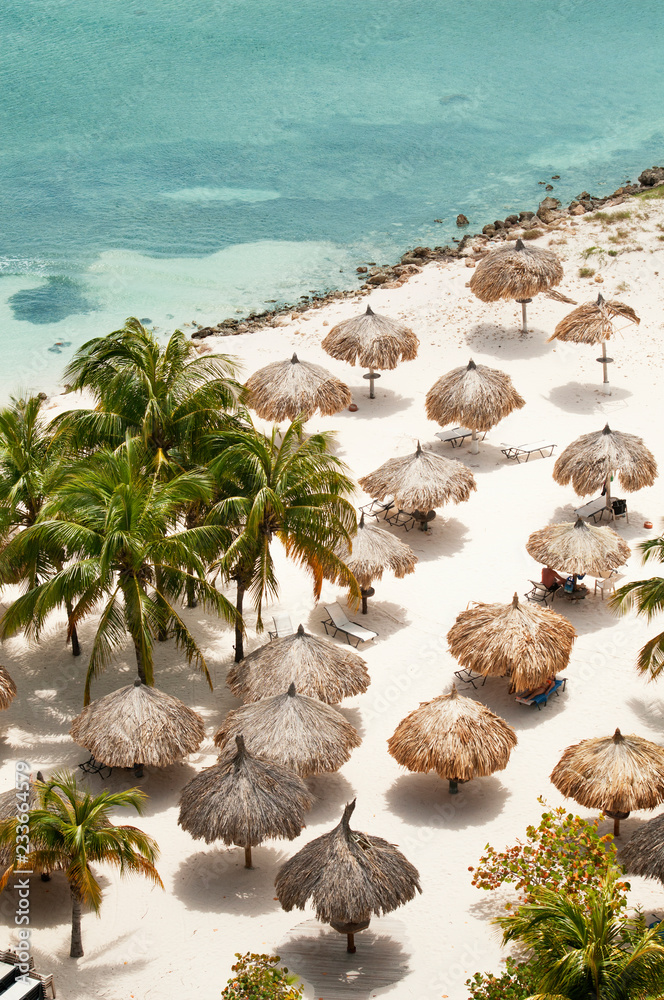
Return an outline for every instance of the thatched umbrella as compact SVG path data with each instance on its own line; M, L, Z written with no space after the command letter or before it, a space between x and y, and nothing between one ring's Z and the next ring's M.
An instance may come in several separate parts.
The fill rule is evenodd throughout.
M502 719L481 703L459 694L454 684L451 692L424 703L403 719L388 742L389 753L402 765L414 772L436 771L440 777L448 780L450 793L458 793L458 783L491 774L506 767L511 751L517 743L515 731Z
M417 558L409 546L389 532L375 524L366 524L364 514L362 512L357 530L350 543L342 542L337 550L337 554L352 572L361 589L362 599L362 613L367 614L367 598L374 595L372 581L381 579L385 569L390 569L399 580L414 571Z
M657 879L664 883L664 814L660 814L646 823L635 832L620 852L620 860L628 874Z
M603 364L603 389L605 394L610 394L608 371L608 364L614 360L606 355L606 341L616 332L613 323L613 318L620 318L640 325L640 319L632 308L623 304L616 300L605 300L600 292L596 302L584 304L575 309L558 324L549 340L557 339L563 341L591 344L602 344L602 357L597 360Z
M467 365L455 369L438 379L427 394L425 402L427 417L444 426L451 423L457 423L472 430L471 453L477 454L479 449L477 431L486 432L514 410L524 407L525 401L515 389L509 376L498 370L482 365L478 365L471 359Z
M26 800L17 798L17 789L13 787L0 794L0 822L12 819L19 813L32 810L38 805L39 797L32 775L30 774ZM13 846L5 845L0 848L0 874L6 870L14 861L15 853ZM40 782L44 780L41 772L37 772L37 778Z
M337 711L328 704L297 693L292 682L287 692L243 706L228 713L214 740L216 745L222 748L239 734L243 734L250 752L277 761L303 777L338 770L350 757L351 750L360 745L361 740L355 728Z
M291 359L272 363L254 373L248 380L245 386L249 394L248 404L261 418L272 421L292 420L302 413L308 418L317 410L323 415L332 415L346 408L352 401L351 392L347 386L321 366L300 360L294 352Z
M208 844L216 840L245 847L245 867L252 868L252 848L267 839L295 839L303 828L305 811L312 805L312 799L302 779L287 768L265 757L249 754L241 734L235 737L236 748L229 744L217 763L198 774L186 784L181 793L178 823L196 839L204 839Z
M626 542L610 527L591 525L580 517L574 522L564 522L550 525L531 534L526 544L527 552L539 562L561 573L572 575L576 587L576 577L587 573L597 577L609 569L616 569L627 561L631 552Z
M182 759L198 749L205 735L205 727L202 717L177 699L136 679L133 684L115 691L91 703L73 720L69 732L75 742L89 751L97 762L112 767L135 768L137 777L142 776L143 765L164 767Z
M418 441L416 452L405 457L390 459L375 471L359 479L359 485L374 498L382 501L391 496L399 510L422 512L422 523L426 526L426 513L450 501L459 503L468 500L471 492L477 488L473 474L463 463L442 457L430 451L423 451Z
M527 333L526 304L531 301L533 296L560 283L563 276L563 270L559 259L553 252L536 247L527 246L520 238L514 245L506 245L488 254L476 267L470 281L470 289L482 302L492 302L504 299L514 299L522 304L522 334Z
M447 637L450 650L464 668L484 676L511 676L511 690L521 691L536 687L567 666L576 634L574 627L567 618L551 610L530 603L520 604L516 592L510 604L477 604L459 614Z
M353 365L357 364L371 370L363 377L370 381L370 398L374 398L374 380L381 377L375 370L393 370L401 360L411 360L416 357L419 341L416 335L402 323L374 313L370 306L367 306L366 314L349 319L333 327L321 344L323 350L336 359L346 361Z
M664 748L636 735L623 736L617 728L613 736L588 739L567 748L550 776L552 782L561 793L588 808L601 810L614 820L614 835L619 836L620 819L625 819L633 809L651 809L664 800Z
M310 842L280 868L275 883L278 898L284 910L303 909L309 899L319 920L330 925L339 932L347 935L347 951L355 952L354 934L367 928L373 915L379 916L391 912L415 897L416 892L421 892L418 871L394 845L380 838L350 829L349 820L355 808L355 800L346 806L340 823L330 832Z
M17 692L16 686L13 680L5 668L0 665L0 710L7 709L11 703Z
M254 651L238 663L232 665L227 675L227 682L233 693L246 702L255 702L284 692L292 681L300 694L331 704L337 704L344 698L365 692L371 682L365 661L352 647L333 643L324 638L307 633L301 624L294 634L276 639Z
M623 489L632 492L652 485L657 475L657 465L654 457L640 437L627 433L612 431L607 423L603 430L583 435L569 445L556 460L553 471L554 481L565 486L571 481L576 494L583 496L604 488L607 509L611 512L611 479L616 473Z

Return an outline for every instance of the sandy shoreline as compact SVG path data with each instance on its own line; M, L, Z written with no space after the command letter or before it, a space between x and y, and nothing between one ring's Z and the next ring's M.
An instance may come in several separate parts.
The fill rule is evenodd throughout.
M359 410L311 420L308 427L337 430L337 448L356 478L416 444L469 464L479 487L467 503L439 511L430 533L399 534L419 556L415 572L401 581L386 575L376 588L365 623L380 635L362 650L373 682L366 694L342 702L341 711L359 730L364 741L339 773L308 780L316 798L301 837L291 843L274 842L255 849L255 870L244 871L242 851L196 843L177 824L179 790L195 772L215 761L212 735L229 709L239 704L225 685L233 638L229 628L195 610L183 612L206 649L215 689L212 694L168 643L158 649L157 685L202 713L208 735L200 753L165 771L148 770L140 782L118 771L109 780L87 779L94 791L139 785L150 797L140 825L159 842L165 893L104 870L102 918L83 916L85 959L68 959L69 901L63 879L33 883L34 955L38 970L53 973L62 1000L220 996L236 951L276 952L305 980L307 998L362 1000L375 996L466 1000L465 980L477 970L500 970L504 953L489 920L500 911L500 897L472 888L470 872L488 841L498 848L514 841L540 815L539 794L555 805L563 801L547 778L566 745L619 728L662 741L664 690L636 676L635 652L659 625L615 617L597 595L575 605L557 604L578 629L565 692L540 712L516 704L498 678L470 693L515 726L519 742L505 771L464 786L452 800L439 778L405 773L387 753L386 742L400 720L420 703L448 690L457 664L446 650L445 634L469 601L507 601L540 572L523 547L530 532L552 521L569 519L578 501L573 492L552 482L552 458L515 466L500 453L504 445L551 436L559 451L578 435L610 425L642 436L663 468L664 450L658 435L664 372L661 350L664 308L664 201L626 198L619 208L630 217L612 221L587 215L564 217L534 243L558 252L566 273L558 291L579 304L601 294L632 304L642 321L612 341L611 396L603 396L596 348L547 342L556 324L573 306L540 295L529 308L531 333L519 336L519 307L512 302L483 305L467 289L475 257L429 261L397 287L375 287L279 316L279 323L228 337L208 337L200 346L239 356L244 376L293 352L326 367L350 386ZM357 795L354 826L397 843L421 873L423 895L358 936L356 956L347 956L340 935L315 923L311 912L284 913L274 898L273 879L281 861L338 822L344 804ZM3 662L20 688L15 701L2 717L1 789L11 786L15 759L25 759L48 774L63 764L74 767L87 756L66 734L81 705L84 663L72 661L62 639L62 622L55 621L38 650L19 638L4 643ZM477 457L437 442L423 400L434 379L470 358L508 372L527 403L490 432ZM371 402L361 371L327 357L319 344L332 325L363 310L368 300L374 310L405 320L421 338L419 356L381 377ZM280 600L265 615L281 609L318 634L325 634L307 578L279 557ZM634 550L639 541L659 532L664 480L628 498L630 521L617 528ZM130 649L95 685L95 698L134 677ZM634 878L632 896L649 914L662 905L661 886ZM634 813L623 825L625 839L652 814ZM49 414L72 405L72 396L57 395L46 404ZM631 555L626 578L638 579L642 572L638 554ZM248 650L268 640L255 634L248 614ZM342 592L326 584L322 600L342 599ZM81 636L84 658L92 637L89 624ZM593 276L580 278L579 268L595 269Z

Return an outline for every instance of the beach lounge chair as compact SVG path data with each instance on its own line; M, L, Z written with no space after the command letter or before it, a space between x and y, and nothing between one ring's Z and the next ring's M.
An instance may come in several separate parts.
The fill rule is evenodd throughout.
M546 705L549 698L554 694L558 697L560 688L564 691L566 686L566 678L556 678L554 684L549 691L536 695L531 698L522 698L517 696L515 700L520 704L529 705L537 705L538 710L541 710L542 705Z
M394 526L403 527L407 531L411 529L416 524L416 520L412 513L399 509L390 514L385 514L385 520Z
M5 990L0 995L3 1000L43 1000L45 994L40 980L29 977L27 982L20 980L15 981Z
M0 995L3 989L5 989L14 982L17 977L18 973L17 965L11 962L0 961Z
M616 498L611 501L611 506L607 508L605 496L600 496L583 505L579 508L575 509L575 516L591 520L595 523L601 522L604 518L615 521L617 517L624 516L629 524L629 518L626 500Z
M471 685L475 690L477 687L479 682L481 681L480 687L486 683L487 675L482 675L476 674L471 670L464 668L462 668L453 672L460 682Z
M281 613L272 617L274 627L273 630L268 630L268 634L270 638L289 636L294 634L295 632L289 613Z
M375 499L370 502L360 507L359 510L367 516L372 516L377 519L381 514L385 516L387 512L395 506L392 500L384 501L380 501Z
M502 453L509 459L515 459L519 464L523 461L527 462L532 454L538 453L543 457L550 457L557 445L545 439L544 440L508 447L501 449Z
M99 774L102 779L109 777L112 772L112 768L110 766L98 763L92 754L88 760L83 762L78 765L81 770L85 773L94 774ZM105 775L104 771L108 772Z
M549 588L539 581L535 581L529 580L533 588L524 595L529 601L531 601L545 605L549 599L552 603L556 592L561 588L557 586Z
M328 635L328 627L334 629L333 636L340 632L346 636L348 643L352 645L351 636L357 640L353 645L358 646L360 642L367 642L377 637L377 633L349 620L345 613L337 603L328 606L324 606L329 617L322 622Z
M465 439L472 436L472 430L461 427L455 427L451 429L434 433L435 437L444 443L449 441L453 448L461 445ZM478 432L478 440L483 440L486 436L486 432Z

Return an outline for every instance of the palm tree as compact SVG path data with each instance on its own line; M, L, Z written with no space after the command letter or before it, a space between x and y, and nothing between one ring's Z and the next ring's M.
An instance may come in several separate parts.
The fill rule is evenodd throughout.
M294 420L282 436L276 426L268 437L254 428L244 433L228 432L210 437L208 444L213 455L209 468L217 482L222 498L212 509L207 521L229 527L233 539L215 567L226 580L232 580L236 583L235 662L243 660L243 598L248 591L253 595L258 631L262 628L261 610L264 600L279 593L271 550L273 536L281 540L288 555L311 572L314 582L314 597L319 598L323 578L348 586L353 596L359 599L359 588L351 572L333 551L340 539L348 539L356 524L354 507L344 498L353 493L353 485L341 461L329 453L330 435L322 433L302 438L303 420Z
M621 614L625 614L632 610L645 617L648 622L664 610L664 578L656 576L649 579L631 582L616 590L610 599L610 605ZM638 670L644 673L649 672L653 679L659 676L664 668L664 631L649 640L639 652L637 662ZM642 542L639 547L643 557L643 564L651 561L664 562L664 539L660 537Z
M84 701L89 704L91 683L124 646L128 635L133 642L139 678L146 684L154 685L154 640L164 629L170 632L190 663L194 662L212 686L203 654L176 607L191 580L202 605L234 622L235 609L206 579L207 564L221 552L229 532L216 524L182 529L179 519L186 504L210 501L213 486L210 477L200 472L183 473L165 482L158 471L145 475L145 450L135 441L127 440L125 448L98 452L67 475L37 522L10 541L7 550L13 560L36 558L37 551L61 546L67 553L67 565L53 577L29 590L11 605L0 622L0 635L4 638L21 631L38 640L50 612L68 602L72 602L71 628L101 608L87 673Z
M18 399L11 397L11 405L0 410L0 542L4 545L13 534L34 524L38 518L50 492L54 489L66 465L41 417L42 395ZM62 569L64 554L62 550L47 551L41 550L36 561L14 565L3 550L0 554L0 579L6 583L25 580L31 587ZM67 641L71 641L73 656L81 655L76 627L69 627ZM66 609L71 616L71 605Z
M538 887L532 891L533 901L523 905L514 913L496 920L504 932L504 942L517 939L534 951L532 967L536 972L542 992L537 994L539 1000L646 1000L660 998L664 990L664 945L656 927L646 931L642 917L630 918L621 913L626 897L617 887L614 875L582 898L569 896L556 890Z
M198 355L192 342L179 330L175 331L164 346L136 318L128 318L123 328L103 337L94 338L81 347L65 370L64 378L73 391L86 389L96 400L96 408L66 411L53 422L59 436L65 436L75 450L89 451L103 446L116 447L122 444L128 431L141 439L154 464L172 474L193 467L203 433L224 429L229 423L228 414L236 410L244 392L235 379L235 365L226 355Z
M111 823L108 815L118 807L133 807L140 815L146 795L136 788L114 793L104 792L94 797L78 787L75 776L69 771L55 773L45 784L38 781L39 807L30 811L27 825L30 849L28 854L15 859L0 879L0 892L4 889L13 873L23 870L48 871L63 870L69 883L72 907L72 923L70 957L77 958L83 956L81 925L81 914L84 904L99 913L102 897L101 888L90 865L97 863L107 863L116 867L122 875L138 873L163 888L163 884L154 864L158 856L158 847L154 840L138 828L131 826L117 826ZM16 850L18 819L13 817L0 823L0 845Z

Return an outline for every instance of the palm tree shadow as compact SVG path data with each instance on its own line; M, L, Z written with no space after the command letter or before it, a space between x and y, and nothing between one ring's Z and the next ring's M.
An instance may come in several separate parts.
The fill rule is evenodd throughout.
M626 700L626 706L639 718L640 722L660 737L664 722L664 700L659 697L647 698L645 695L641 697L632 697Z
M475 324L466 335L466 340L470 348L495 357L499 359L512 360L532 358L541 356L551 353L552 347L547 342L548 334L544 331L531 327L526 335L520 333L520 319L515 312L514 325L505 326L500 324L487 322Z
M409 825L459 830L469 826L486 823L501 813L511 793L495 775L479 779L460 785L458 794L450 796L447 782L431 772L426 774L404 774L397 778L386 793L386 798L391 810Z
M288 968L296 970L298 975L313 987L313 996L333 1000L366 1000L405 978L410 973L409 956L403 945L405 934L402 922L387 917L380 920L380 927L389 933L379 933L371 927L355 936L356 954L346 952L346 937L312 919L297 925L283 943L278 944L278 953Z
M621 409L620 404L633 395L630 391L621 387L612 387L611 396L607 397L602 391L599 383L581 383L577 381L571 381L563 385L554 387L549 392L548 399L555 406L572 413L583 414L606 413L607 409ZM610 400L619 406L611 405Z
M62 925L69 926L71 922L71 897L69 884L63 872L54 872L48 882L42 882L39 875L34 875L29 878L30 901L30 926L34 929L54 928ZM17 911L18 895L11 889L11 883L0 895L0 917L7 926L14 923L14 917ZM103 892L108 889L110 883L97 866L93 866L95 876ZM87 911L84 907L84 916Z
M143 778L137 778L131 768L114 768L109 778L103 780L97 775L86 775L86 783L91 786L96 795L102 790L115 792L137 787L148 796L142 812L143 816L154 816L174 806L177 802L182 788L200 771L189 763L181 762L162 768L151 768L146 765Z
M247 870L244 865L244 850L240 847L218 845L189 856L182 861L174 875L173 891L188 909L208 913L227 913L253 917L273 912L281 906L274 898L273 884L278 868L286 859L285 851L267 846L260 845L252 849L253 868Z

